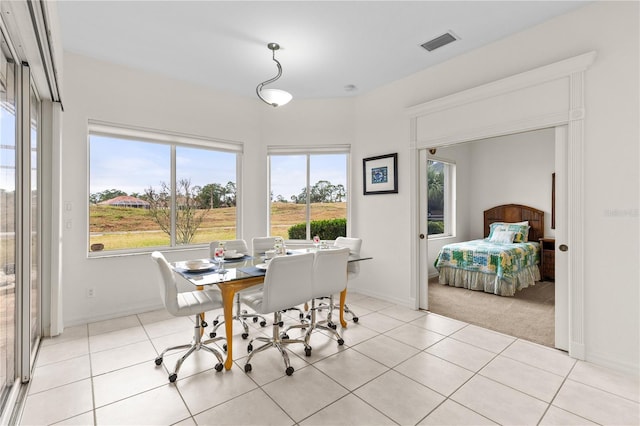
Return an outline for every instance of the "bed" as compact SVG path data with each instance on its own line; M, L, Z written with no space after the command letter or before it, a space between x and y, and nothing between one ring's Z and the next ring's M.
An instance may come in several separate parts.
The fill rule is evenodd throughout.
M440 251L434 263L439 273L439 283L442 284L495 294L502 296L512 296L519 290L533 285L540 280L540 249L538 241L544 234L544 211L523 205L509 204L494 207L484 212L484 239L475 240L445 245Z

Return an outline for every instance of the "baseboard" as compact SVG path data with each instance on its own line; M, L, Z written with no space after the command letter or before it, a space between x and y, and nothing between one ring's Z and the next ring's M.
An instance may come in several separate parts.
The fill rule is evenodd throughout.
M395 304L403 306L412 309L415 307L415 298L400 298L391 296L387 294L378 293L367 289L355 288L349 288L347 295L347 300L349 292L356 293L371 297L377 298L382 300L386 300Z
M640 377L640 365L637 363L632 363L622 362L618 360L614 360L605 354L589 352L587 355L585 360L591 363L607 368L626 374L631 375L636 377Z
M164 309L164 305L155 303L156 304L144 304L117 311L115 311L95 316L78 317L69 319L70 320L65 319L64 323L64 327L69 327L83 325L90 323L113 319L125 316L138 314L155 310Z

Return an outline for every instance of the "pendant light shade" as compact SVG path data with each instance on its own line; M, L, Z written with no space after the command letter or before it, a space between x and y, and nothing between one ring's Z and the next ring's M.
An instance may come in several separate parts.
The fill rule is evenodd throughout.
M279 106L287 104L288 102L292 100L292 95L288 92L278 89L262 89L259 96L267 103L273 106Z
M257 96L266 103L274 107L285 105L292 99L292 95L288 92L278 89L264 89L263 87L266 85L274 82L280 78L282 74L282 68L280 62L275 57L275 51L281 47L276 43L270 43L266 46L272 51L272 59L276 64L278 71L277 75L273 78L265 81L259 84L256 89Z

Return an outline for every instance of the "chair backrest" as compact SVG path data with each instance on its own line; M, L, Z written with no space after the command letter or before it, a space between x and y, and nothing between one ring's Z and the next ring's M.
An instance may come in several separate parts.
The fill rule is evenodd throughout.
M214 240L210 244L209 258L214 258L215 249L219 244L222 241L226 249L235 250L240 253L249 254L249 250L245 240L241 239L236 240Z
M168 312L174 315L178 315L179 308L178 303L178 294L175 276L175 273L161 252L155 251L151 255L152 259L158 264L161 275L161 280L158 281L160 293L163 303Z
M263 254L267 250L273 249L276 241L276 237L254 237L252 240L252 253L253 257L258 257Z
M284 256L279 256L270 260L268 268L266 272L263 289L263 299L261 309L263 313L273 312L289 308L308 301L312 299L312 273L314 258L314 253L305 253L303 254Z
M347 284L347 271L348 257L350 252L348 248L344 247L339 249L321 250L314 253L313 277L313 297L322 297L331 295L340 292L346 288Z
M354 255L359 255L360 253L362 243L362 239L358 238L339 237L334 241L334 246L341 247L347 247L350 249L350 253ZM348 279L354 278L359 274L360 268L359 262L352 262L348 264L347 272L348 270Z

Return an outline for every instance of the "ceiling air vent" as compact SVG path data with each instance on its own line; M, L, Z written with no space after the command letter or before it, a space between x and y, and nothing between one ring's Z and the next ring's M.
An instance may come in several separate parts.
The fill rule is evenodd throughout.
M426 42L420 45L428 51L432 51L443 46L448 44L458 39L449 32L444 34L431 40Z

